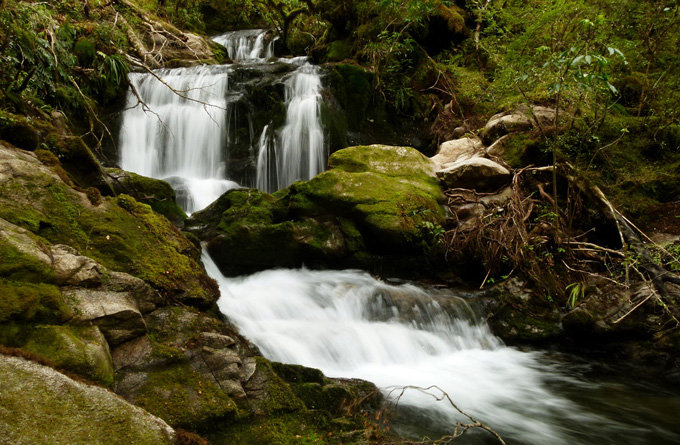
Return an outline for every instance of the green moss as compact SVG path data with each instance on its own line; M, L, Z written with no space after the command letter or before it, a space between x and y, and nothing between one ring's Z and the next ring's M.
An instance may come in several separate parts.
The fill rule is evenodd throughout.
M55 278L53 268L33 256L21 251L16 247L3 239L0 245L0 276L14 281L39 282L53 283Z
M103 389L75 382L54 370L16 358L0 356L0 381L3 389L0 393L0 428L3 433L2 442L7 443L39 443L62 444L107 443L152 445L173 443L171 433L163 424L152 419L149 415L127 403L116 395Z
M328 443L342 443L341 439L337 440L333 437L328 435L325 419L317 415L304 413L295 413L263 418L214 431L207 436L211 442L217 445L248 444L291 445L314 445Z
M167 182L160 180L146 177L130 172L126 172L122 175L122 171L115 169L108 170L120 176L119 183L116 187L120 188L119 193L125 193L132 196L139 201L149 205L156 212L168 218L171 222L180 223L186 219L186 215L176 202L176 196L175 192Z
M197 431L209 431L218 425L232 423L237 416L238 412L236 405L219 387L213 380L205 380L198 371L193 370L188 362L171 365L163 369L151 371L143 385L139 388L131 398L134 403L166 421L173 427L179 427Z
M225 274L237 275L269 267L297 267L305 263L317 267L366 267L371 265L370 256L362 255L367 249L379 254L432 256L434 237L422 228L429 223L434 229L442 226L445 212L439 203L443 198L430 161L412 148L373 145L346 148L332 155L329 162L331 169L308 181L301 181L271 195L255 190L234 190L225 194L209 208L192 216L187 228L199 231L204 240L208 240L208 251Z
M23 119L18 119L10 122L0 120L0 138L9 142L19 148L32 151L36 149L40 141L39 133L32 125Z
M334 94L339 101L345 111L350 128L357 129L361 128L365 123L368 116L373 94L373 76L362 68L354 65L346 64L340 64L335 66L335 71L340 75L331 87L334 89Z
M328 44L326 51L326 61L333 62L341 61L352 57L352 45L350 41L346 40L337 40Z
M304 411L305 407L301 400L297 398L289 385L273 370L270 362L262 357L256 357L256 369L253 378L264 383L263 396L255 403L254 409L257 414L271 415L299 411Z
M0 326L0 343L10 347L17 347L46 358L59 367L88 378L94 381L109 385L113 382L113 365L107 342L98 328L93 326L47 325L8 324Z
M43 283L21 283L9 281L0 278L0 322L5 322L9 320L31 320L37 322L54 322L59 323L67 321L73 314L69 307L64 301L60 291L56 286Z
M91 66L95 58L96 54L96 50L94 45L91 40L85 37L81 37L75 43L73 51L77 58L80 65L86 67Z
M325 378L322 372L317 369L294 364L288 364L276 362L270 362L271 366L275 373L287 382L292 383L303 383L307 382L323 384L325 382Z
M82 254L97 260L110 269L129 273L143 279L164 293L187 303L206 307L214 303L218 294L217 284L207 276L201 266L195 259L199 256L196 247L173 225L146 205L137 202L134 198L124 195L114 198L105 197L100 206L92 207L84 195L75 191L59 180L36 167L29 176L0 189L0 216L10 222L25 228L53 243L67 244L77 249Z

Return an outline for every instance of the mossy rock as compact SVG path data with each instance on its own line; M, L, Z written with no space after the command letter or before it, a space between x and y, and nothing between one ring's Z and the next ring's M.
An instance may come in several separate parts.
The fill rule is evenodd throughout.
M323 374L319 369L311 368L295 364L288 364L276 362L271 362L272 369L282 378L289 383L311 383L324 384L326 379Z
M326 418L314 413L303 412L258 418L227 427L222 427L207 434L207 438L215 445L250 444L289 445L307 445L352 443L342 439L339 434L337 440L333 434L329 434L329 424Z
M38 131L31 125L27 122L19 120L19 121L6 123L0 122L0 139L3 139L21 149L32 151L39 147L40 137Z
M24 237L37 244L38 247L45 244L31 233L27 231L23 233L17 232L9 228L12 226L3 220L0 220L0 271L0 276L13 281L54 283L55 275L46 252L38 252L44 256L45 262L34 252L26 251L25 248L33 243L26 243ZM19 227L14 226L14 228L21 230Z
M44 283L29 283L8 281L0 277L0 323L10 321L26 321L62 323L67 321L74 315L64 300L60 291L56 286Z
M92 443L153 445L174 443L174 432L166 423L137 407L131 405L107 390L75 381L51 368L19 358L0 355L0 429L3 443L40 443L61 444Z
M305 410L304 404L295 394L289 385L273 370L270 362L262 357L256 357L256 368L254 374L248 382L245 388L250 397L249 401L252 411L257 415L268 415L268 416Z
M375 267L384 258L392 270L423 270L429 266L428 258L436 258L438 238L446 214L441 206L442 196L431 162L416 150L408 147L374 146L348 147L333 154L329 161L330 170L308 181L294 183L288 188L271 195L255 190L243 189L229 191L206 209L193 215L186 227L208 243L208 250L224 274L236 275L271 267L298 267L303 264L315 267Z
M117 193L124 193L134 197L138 201L148 205L156 212L164 216L177 225L181 225L187 216L177 203L174 189L166 182L158 179L150 178L130 172L124 172L122 169L106 169L107 174L114 176L117 180L114 185L114 191Z
M167 366L147 373L143 383L135 392L127 397L134 404L161 418L174 427L179 427L196 431L209 431L216 426L225 423L233 423L239 413L236 404L213 380L204 378L201 374L193 369L188 362L184 361Z
M348 40L337 40L328 44L325 57L326 61L331 62L336 62L351 58L352 56L352 43Z
M45 358L59 367L105 385L113 384L113 365L108 345L103 335L96 326L46 325L12 324L0 325L0 343L6 346L20 348Z
M0 190L0 217L55 244L66 244L78 250L81 254L92 258L112 270L129 273L146 281L166 296L201 307L210 307L217 300L219 293L216 282L208 277L200 263L196 259L199 255L198 250L173 224L147 206L126 195L121 195L115 198L105 197L100 205L94 206L85 194L72 189L50 168L41 164L33 155L0 146L0 160L13 166L14 175Z

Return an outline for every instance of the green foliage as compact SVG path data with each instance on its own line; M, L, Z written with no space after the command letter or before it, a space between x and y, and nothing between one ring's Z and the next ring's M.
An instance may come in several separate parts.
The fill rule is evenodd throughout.
M87 67L91 66L94 61L96 53L95 47L91 40L86 37L80 37L76 42L74 46L73 51L78 59L78 63L82 66Z
M576 307L578 303L582 301L585 295L586 291L586 284L581 282L573 283L568 285L565 289L568 293L567 300L567 306L572 309Z

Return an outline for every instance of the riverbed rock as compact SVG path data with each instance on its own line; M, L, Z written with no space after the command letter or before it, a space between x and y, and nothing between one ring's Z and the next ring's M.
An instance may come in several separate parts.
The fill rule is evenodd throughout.
M303 264L313 267L361 267L375 270L378 266L396 273L415 273L431 267L432 255L445 215L441 203L443 199L431 161L412 148L375 145L352 147L338 151L329 159L329 170L308 181L298 182L272 195L257 190L243 189L229 191L206 209L193 215L186 227L208 243L208 250L224 274L237 275L271 267L297 267Z
M0 436L5 443L24 444L48 443L55 444L95 443L146 444L174 444L174 430L164 422L141 409L131 405L112 393L102 388L75 381L51 368L21 358L0 355Z
M460 160L437 172L440 181L448 188L468 188L483 192L494 191L505 184L508 184L511 178L510 172L504 167L492 160L480 157L472 157L472 158Z

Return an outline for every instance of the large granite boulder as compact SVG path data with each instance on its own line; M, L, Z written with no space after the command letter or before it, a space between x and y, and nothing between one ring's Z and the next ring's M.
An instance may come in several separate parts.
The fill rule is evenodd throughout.
M346 148L333 154L329 161L329 170L308 181L295 183L288 188L271 195L252 189L233 190L226 193L205 210L191 216L186 227L208 243L208 250L224 274L235 275L272 267L297 267L304 264L310 267L358 267L386 273L411 275L432 272L433 262L438 261L433 254L440 240L445 213L441 205L443 198L431 161L413 148L373 145Z

